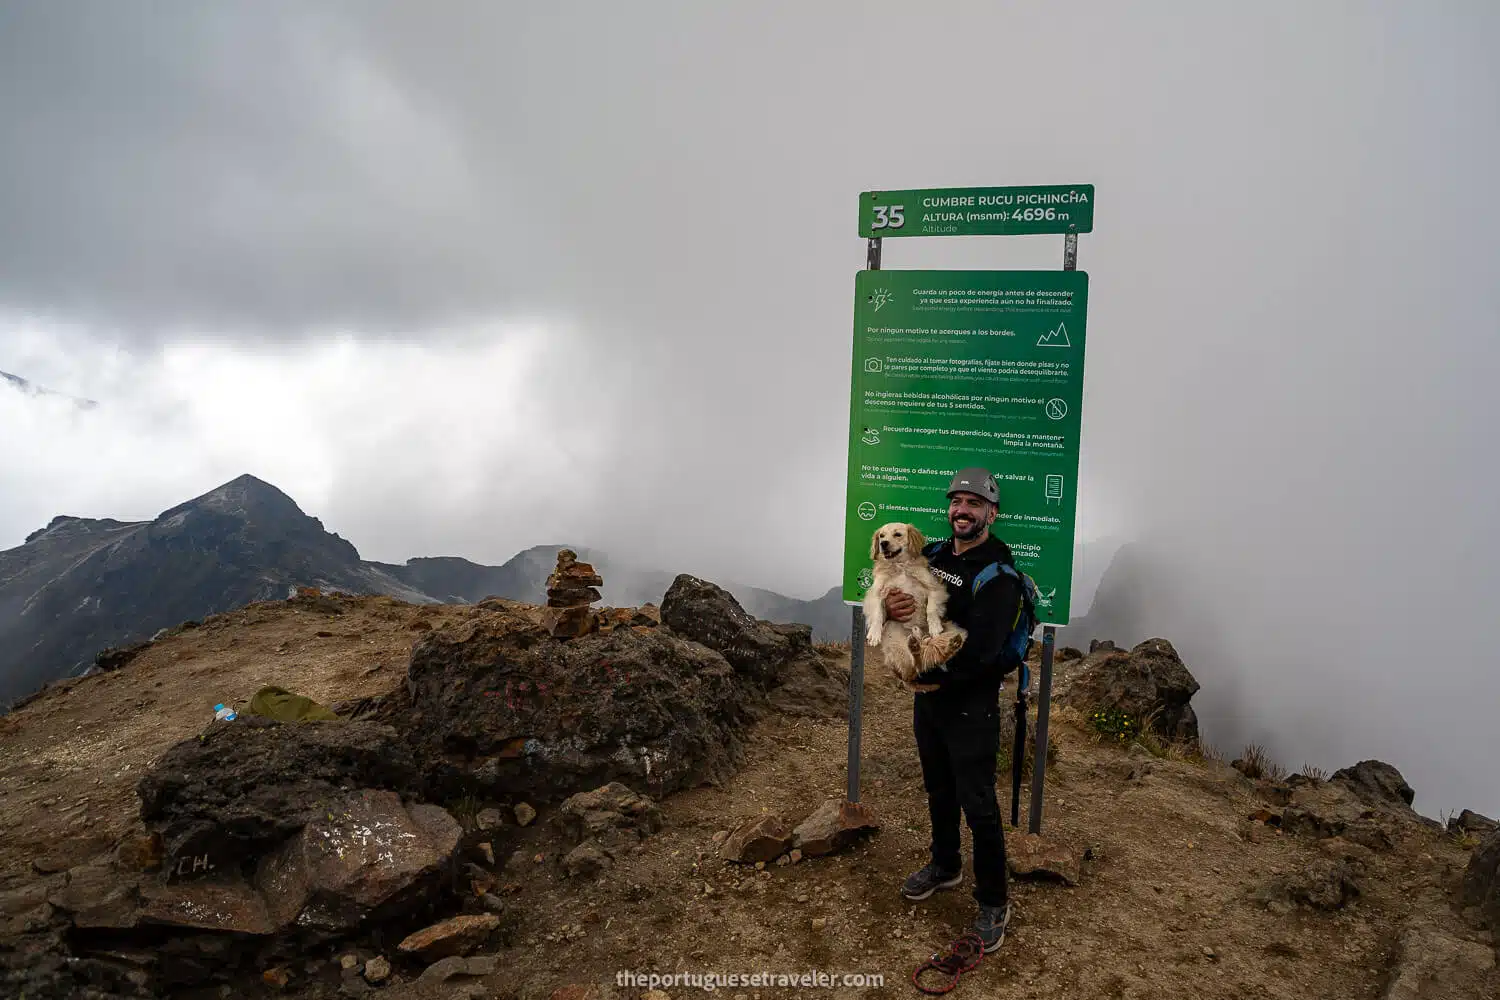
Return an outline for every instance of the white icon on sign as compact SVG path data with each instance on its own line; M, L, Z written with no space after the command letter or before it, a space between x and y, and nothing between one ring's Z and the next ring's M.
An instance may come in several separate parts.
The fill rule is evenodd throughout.
M883 365L881 359L872 357L873 358L867 358L864 364L864 370L868 373L880 373L883 369Z
M877 508L873 503L867 502L863 502L857 506L857 514L863 520L869 521L875 519L877 512Z
M1050 503L1055 500L1060 504L1063 499L1064 476L1059 474L1047 474L1044 481L1044 494L1046 503Z
M1037 593L1036 604L1038 608L1043 608L1050 609L1053 604L1053 600L1058 589L1054 586L1050 591L1042 591L1039 587Z
M870 569L866 568L860 571L857 577L858 586L866 590L873 585L873 574Z
M886 289L882 288L874 291L869 300L874 303L874 311L877 312L886 304L893 300L893 295Z
M1037 342L1037 347L1070 347L1071 343L1064 323L1060 322L1058 327L1042 335Z
M880 443L880 438L877 430L867 428L861 438L861 440L864 444L873 446Z
M1059 420L1063 418L1067 415L1068 409L1066 402L1060 398L1052 398L1047 401L1045 405L1045 410L1046 414L1050 419Z

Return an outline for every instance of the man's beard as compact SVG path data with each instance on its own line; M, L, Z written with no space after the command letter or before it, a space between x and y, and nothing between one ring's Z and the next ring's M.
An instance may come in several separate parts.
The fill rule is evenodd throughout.
M987 526L983 520L969 515L967 528L960 528L957 516L950 516L950 526L956 539L964 541L970 541L976 539L986 530Z

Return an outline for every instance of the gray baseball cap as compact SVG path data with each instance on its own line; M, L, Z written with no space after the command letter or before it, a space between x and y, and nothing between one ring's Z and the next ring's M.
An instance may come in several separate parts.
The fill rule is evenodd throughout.
M964 492L975 494L998 506L999 493L996 481L988 470L978 467L971 467L959 471L952 480L947 494L950 499L955 493Z

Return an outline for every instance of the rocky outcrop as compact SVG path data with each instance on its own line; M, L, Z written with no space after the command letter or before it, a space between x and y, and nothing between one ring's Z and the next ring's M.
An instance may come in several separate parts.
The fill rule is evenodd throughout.
M1400 838L1426 821L1408 807L1399 794L1393 799L1383 795L1372 795L1367 788L1361 798L1359 786L1351 781L1327 781L1281 786L1289 791L1289 799L1281 815L1281 828L1285 833L1322 838L1338 837L1376 851L1390 851Z
M728 776L741 760L742 732L759 698L718 653L659 628L618 628L565 640L555 638L523 610L492 605L461 625L426 632L413 646L406 683L411 704L402 721L435 781L457 794L474 789L494 799L550 802L615 781L656 796Z
M1415 923L1408 926L1401 935L1387 988L1380 1000L1435 1000L1441 998L1477 998L1487 995L1485 984L1495 964L1494 952L1489 946L1459 938L1433 924Z
M1073 669L1059 678L1052 697L1059 704L1072 706L1086 712L1102 709L1114 709L1141 721L1150 719L1154 730L1171 739L1197 740L1199 736L1198 722L1189 701L1200 687L1168 640L1156 638L1140 643L1127 653L1101 646L1087 657L1074 663Z
M1251 895L1253 899L1279 915L1285 915L1300 906L1329 911L1342 908L1362 894L1362 886L1356 864L1345 860L1318 860L1287 875L1278 877Z
M1500 823L1486 816L1464 808L1457 816L1453 816L1448 819L1446 830L1451 834L1461 836L1465 835L1483 837L1500 828Z
M738 674L767 689L778 683L781 668L800 651L794 639L747 614L731 594L712 583L684 574L677 577L665 595L662 605L662 621L677 634L721 653Z
M739 675L758 687L768 689L771 706L784 714L824 717L842 715L847 699L847 675L834 671L812 646L812 629L804 624L781 625L759 620L748 614L730 593L711 583L685 574L677 577L668 591L661 608L661 620L676 633L719 652Z
M143 823L162 838L167 874L199 874L209 863L220 869L270 851L314 819L327 814L330 801L341 799L348 788L387 789L409 795L420 789L420 777L411 754L392 728L372 722L313 722L285 724L245 717L232 724L215 725L200 738L185 739L166 752L138 785Z
M1500 932L1500 831L1492 831L1473 852L1466 870L1463 886L1463 905L1477 908L1481 917L1493 931Z
M1390 764L1376 760L1364 760L1351 767L1337 770L1328 781L1345 786L1366 804L1377 807L1409 808L1414 799L1414 791L1406 782L1398 770Z

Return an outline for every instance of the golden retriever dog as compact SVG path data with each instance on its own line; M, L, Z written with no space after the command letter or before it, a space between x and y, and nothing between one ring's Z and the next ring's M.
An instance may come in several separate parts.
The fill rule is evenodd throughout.
M913 525L893 522L881 526L872 536L873 583L864 600L868 645L880 648L887 667L909 689L915 691L935 691L936 685L914 684L919 658L925 667L945 659L927 653L934 639L943 638L942 646L949 656L963 643L964 630L942 620L948 595L946 585L932 573L921 551L927 540ZM918 612L905 622L886 619L885 599L892 590L899 590L913 597L918 605Z

